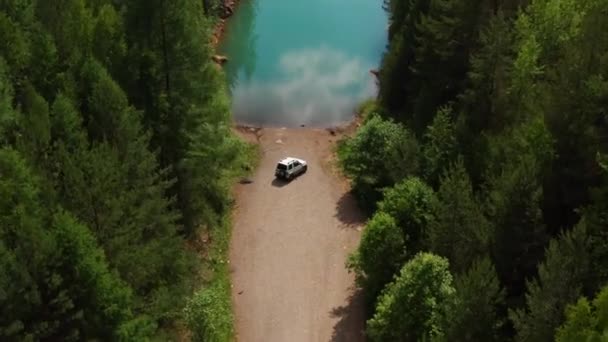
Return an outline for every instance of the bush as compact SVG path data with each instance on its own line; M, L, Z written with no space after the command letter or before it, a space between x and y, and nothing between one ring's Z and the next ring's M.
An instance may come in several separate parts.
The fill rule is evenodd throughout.
M455 295L455 291L452 282L452 277L449 271L449 263L447 259L428 253L420 253L403 267L400 274L393 283L389 284L379 299L374 316L368 322L368 334L371 341L418 341L428 339L433 339L442 335L441 325L447 314Z
M433 219L433 209L437 200L434 191L426 184L421 180L415 177L410 177L397 184L393 187L389 188L384 191L384 198L378 205L379 210L387 213L395 218L397 225L401 228L407 249L412 255L424 249L424 239L426 232L426 227Z
M369 298L373 302L384 286L392 280L393 276L403 263L406 253L404 240L401 230L397 225L393 217L383 212L378 212L369 222L363 232L359 248L356 253L352 255L349 261L349 268L355 271L357 275L357 282L364 287Z
M391 120L384 120L373 113L355 136L341 141L338 147L338 158L341 166L346 175L352 179L354 192L363 208L371 212L375 207L376 203L381 197L381 189L392 185L409 175L413 175L418 169L418 159L419 149L418 144L414 136L406 127Z
M230 293L230 288L224 283L216 281L208 287L201 290L194 295L187 305L184 311L186 321L191 332L193 341L221 342L231 341L233 334L233 315L231 310Z
M356 113L365 121L373 114L382 112L381 111L381 109L377 102L375 98L369 98L359 104L358 108L356 109Z

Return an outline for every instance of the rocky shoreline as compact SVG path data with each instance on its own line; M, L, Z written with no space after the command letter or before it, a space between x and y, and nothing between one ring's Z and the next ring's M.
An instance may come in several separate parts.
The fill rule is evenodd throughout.
M217 47L225 31L225 27L227 19L233 15L237 4L237 0L224 0L220 8L220 16L218 21L215 26L214 31L212 35L212 45L214 49ZM224 60L225 63L225 57Z

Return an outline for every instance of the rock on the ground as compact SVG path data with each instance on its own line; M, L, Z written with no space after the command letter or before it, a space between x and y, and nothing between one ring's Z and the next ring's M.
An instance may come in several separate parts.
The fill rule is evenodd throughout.
M221 16L220 14L221 19L225 19L233 15L234 13L234 3L228 3L223 6L222 9Z
M219 64L223 64L227 62L228 60L229 59L225 56L221 55L214 55L213 57L212 55L212 60L217 63Z

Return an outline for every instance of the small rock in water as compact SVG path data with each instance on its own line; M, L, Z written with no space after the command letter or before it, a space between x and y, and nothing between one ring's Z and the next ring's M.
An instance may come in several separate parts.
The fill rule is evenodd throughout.
M306 125L305 124L301 124L300 127L305 127Z

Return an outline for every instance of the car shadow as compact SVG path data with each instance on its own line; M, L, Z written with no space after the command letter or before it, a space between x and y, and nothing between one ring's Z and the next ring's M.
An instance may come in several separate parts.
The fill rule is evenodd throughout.
M280 188L285 186L289 184L291 182L283 179L275 178L271 181L271 184L272 186Z

